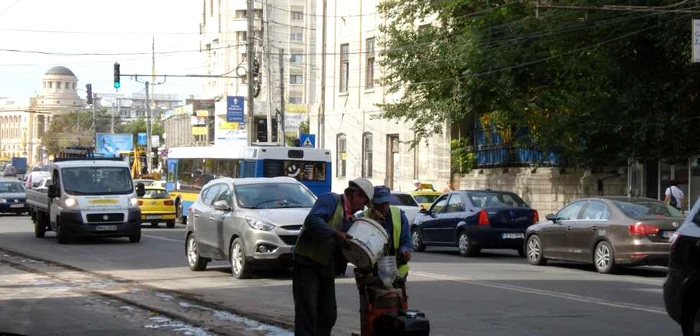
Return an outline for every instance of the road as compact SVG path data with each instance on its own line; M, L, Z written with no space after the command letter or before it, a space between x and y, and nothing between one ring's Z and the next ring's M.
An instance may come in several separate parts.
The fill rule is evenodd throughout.
M663 306L661 288L665 273L664 268L640 268L627 270L622 275L602 275L595 272L592 266L564 264L540 267L530 265L513 251L488 251L476 258L463 258L450 249L429 249L424 253L414 253L408 287L410 306L425 312L431 323L431 334L443 336L488 335L681 335L680 328L667 316ZM255 323L260 321L289 328L293 322L293 304L289 271L266 272L247 280L233 280L226 262L212 263L204 272L192 272L187 268L184 253L184 227L179 225L174 229L144 227L141 244L130 244L125 238L79 242L71 245L58 245L52 232L43 239L34 238L31 221L26 217L0 217L0 249L17 252L41 261L50 261L92 272L96 275L143 288L153 295L135 296L127 291L112 291L123 298L147 307L159 307L166 316L182 317L188 323L222 334L236 334L258 330L260 335L292 335L279 328ZM349 276L337 280L338 321L334 330L336 335L348 335L359 330L358 301L354 280ZM177 307L199 304L201 315L180 312ZM164 307L157 290L171 296L172 310ZM235 318L221 319L223 313Z

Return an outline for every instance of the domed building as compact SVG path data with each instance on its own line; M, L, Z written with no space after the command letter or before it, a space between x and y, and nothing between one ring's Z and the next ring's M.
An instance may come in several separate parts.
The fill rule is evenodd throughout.
M85 108L85 101L78 96L78 78L69 68L62 66L54 66L45 73L41 80L41 94L26 101L8 98L0 98L0 161L6 160L12 157L27 157L29 165L38 164L45 161L46 157L41 142L41 138L48 129L54 116Z

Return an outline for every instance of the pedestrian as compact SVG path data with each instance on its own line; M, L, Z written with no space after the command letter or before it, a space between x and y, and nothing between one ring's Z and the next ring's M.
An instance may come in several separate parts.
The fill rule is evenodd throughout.
M446 184L445 188L443 189L443 193L446 193L452 191L453 189L450 181L447 181Z
M413 191L420 191L421 189L421 182L418 180L413 180L413 183L416 189Z
M684 207L684 194L682 190L677 186L678 182L675 178L669 182L670 186L666 189L664 202L682 211Z
M389 242L387 251L389 256L395 256L398 268L399 276L404 279L407 277L409 269L408 263L411 259L412 245L412 240L409 223L404 211L394 206L391 206L391 194L390 189L386 186L383 185L374 187L374 193L372 201L372 208L365 211L363 215L367 217L375 220L382 224L389 236Z
M364 178L356 178L351 181L342 195L331 193L322 194L316 201L305 220L294 251L293 274L293 293L295 308L295 336L329 336L337 318L337 309L335 291L335 283L336 267L341 255L340 246L346 244L348 239L353 239L346 232L350 227L355 213L364 209L372 199L374 190L370 181Z

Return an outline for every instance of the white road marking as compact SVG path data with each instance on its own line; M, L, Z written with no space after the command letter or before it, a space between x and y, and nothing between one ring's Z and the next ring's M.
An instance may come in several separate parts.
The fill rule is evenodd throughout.
M159 240L174 242L179 243L183 243L184 245L184 240L175 239L162 237L150 235L142 234L142 237L146 237Z
M663 315L667 315L665 309L657 307L647 307L629 303L608 301L596 298L552 291L542 290L519 286L505 284L484 282L473 280L466 278L460 278L431 273L419 272L411 272L411 274L435 279L458 282L493 288L552 297L588 303L596 304L604 306L634 310Z

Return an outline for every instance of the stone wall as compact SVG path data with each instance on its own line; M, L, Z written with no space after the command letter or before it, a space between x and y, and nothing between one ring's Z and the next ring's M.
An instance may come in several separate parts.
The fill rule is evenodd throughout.
M609 173L601 174L593 173L589 170L568 168L541 168L502 168L476 169L465 175L453 177L455 180L453 184L463 190L491 188L489 189L515 192L532 207L538 210L541 220L546 214L554 213L567 204L577 199L587 197L594 197L598 195L598 180L603 178L603 195L609 196L614 195L626 195L627 183L626 169L619 169L616 174Z

